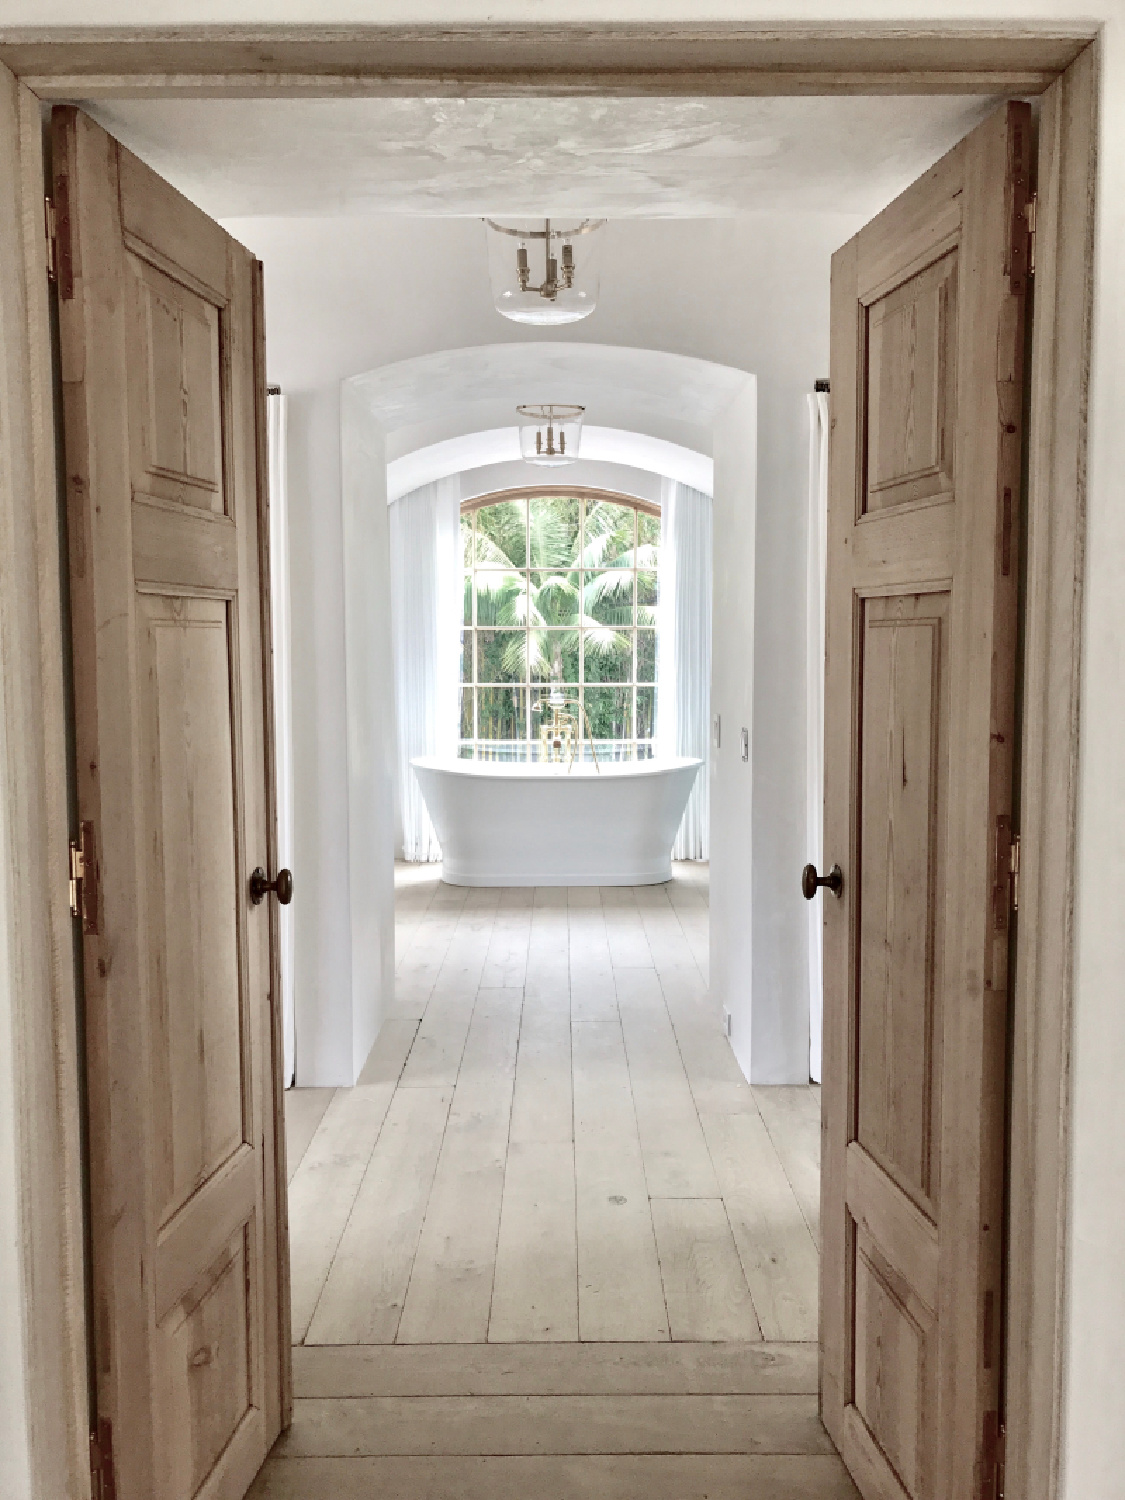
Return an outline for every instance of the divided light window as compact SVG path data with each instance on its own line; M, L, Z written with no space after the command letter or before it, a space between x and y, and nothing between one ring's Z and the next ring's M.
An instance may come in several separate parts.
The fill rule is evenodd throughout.
M534 491L464 504L461 521L464 591L461 672L460 754L463 758L538 759L540 714L534 708L557 684L574 704L567 709L578 720L580 757L592 759L587 720L600 758L651 758L655 718L656 626L660 523L658 508L627 498L601 494Z

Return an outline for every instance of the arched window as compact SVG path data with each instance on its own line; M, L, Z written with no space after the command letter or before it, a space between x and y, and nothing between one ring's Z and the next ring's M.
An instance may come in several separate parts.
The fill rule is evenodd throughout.
M660 523L659 507L617 493L560 487L509 491L464 502L461 521L464 582L460 751L463 758L538 759L541 713L551 688L560 688L578 725L580 758L592 759L591 737L599 758L650 758L655 724L656 628Z

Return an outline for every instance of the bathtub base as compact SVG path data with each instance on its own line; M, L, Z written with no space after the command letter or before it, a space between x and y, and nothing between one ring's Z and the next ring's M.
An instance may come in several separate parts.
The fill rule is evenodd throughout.
M412 763L443 852L443 878L452 885L493 887L650 885L671 880L671 850L701 761L685 758L567 767L418 759Z
M442 866L442 879L444 883L460 886L483 887L594 886L626 886L665 883L672 879L671 858L665 865L654 869L591 873L561 871L556 869L537 873L483 871L477 868L462 870L446 859Z

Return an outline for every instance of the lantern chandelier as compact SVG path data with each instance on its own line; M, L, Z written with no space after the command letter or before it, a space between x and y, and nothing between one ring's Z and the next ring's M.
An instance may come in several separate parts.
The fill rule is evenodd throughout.
M599 288L600 231L606 220L590 219L558 225L547 219L540 221L542 227L485 219L494 305L501 314L514 321L540 325L560 324L582 320L595 310Z
M527 462L545 467L556 467L574 462L578 458L582 424L585 408L577 405L542 404L517 406L520 417L520 444L522 456Z

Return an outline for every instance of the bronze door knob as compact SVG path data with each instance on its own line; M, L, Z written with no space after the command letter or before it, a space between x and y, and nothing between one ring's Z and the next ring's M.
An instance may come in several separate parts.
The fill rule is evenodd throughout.
M839 865L835 864L827 875L819 876L815 864L809 863L803 869L801 881L802 893L806 900L812 900L820 887L828 888L838 899L841 895L843 886L843 874Z
M284 868L280 870L273 881L268 880L263 869L259 866L253 872L250 878L250 897L252 904L257 905L261 903L267 893L273 892L281 905L286 906L292 901L293 891L293 879L291 871Z

